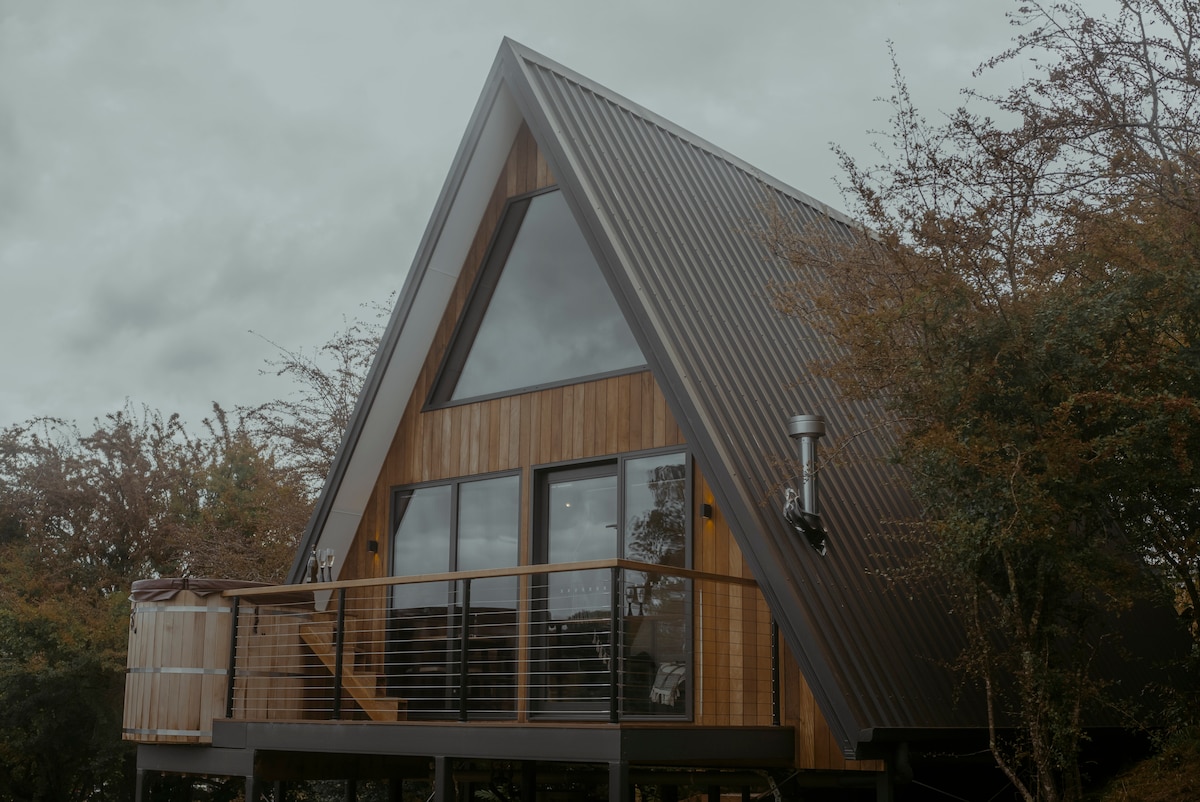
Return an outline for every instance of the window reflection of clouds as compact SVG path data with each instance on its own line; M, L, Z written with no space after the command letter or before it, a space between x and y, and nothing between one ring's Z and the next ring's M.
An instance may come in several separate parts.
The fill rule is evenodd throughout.
M518 565L519 556L519 476L509 476L464 483L459 487L459 505L457 557L458 570L470 570ZM517 581L515 577L472 580L472 608L501 607L515 609L517 605Z
M612 475L574 481L552 483L549 488L550 517L549 522L548 562L558 563L610 558L616 555L618 542L616 476ZM551 573L548 583L550 614L553 619L568 619L608 607L608 579L606 571Z
M508 476L494 479L470 482L460 485L459 495L458 548L458 570L470 570L517 565L518 556L519 500L519 476Z
M550 537L548 558L552 563L611 558L617 554L616 509L616 476L605 476L592 479L552 484L550 488Z
M393 575L410 576L456 570L467 570L512 566L518 564L519 494L519 476L506 476L462 483L458 486L457 565L451 565L453 486L449 484L415 489L397 496L399 522L393 542ZM515 578L476 580L473 584L473 605L514 606L516 601ZM395 587L394 598L396 607L434 606L447 603L447 585L438 583Z
M533 197L452 395L455 400L640 366L646 363L560 191Z
M403 504L402 516L393 539L393 575L408 576L443 572L449 569L449 542L451 530L450 509L451 487L447 485L415 489L397 502ZM440 584L421 584L394 587L394 602L397 607L431 606L446 603L445 587Z

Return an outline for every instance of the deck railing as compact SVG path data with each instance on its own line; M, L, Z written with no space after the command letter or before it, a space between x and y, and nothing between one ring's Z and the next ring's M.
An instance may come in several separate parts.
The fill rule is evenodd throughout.
M612 721L674 719L726 725L763 725L778 721L778 662L770 618L753 581L622 560L611 560L408 577L236 590L236 626L231 644L226 715L238 719L321 719L404 720L555 719Z
M688 722L710 726L760 726L778 723L778 655L770 613L752 580L621 560L606 560L393 578L230 589L202 599L184 591L171 601L135 602L131 623L130 672L127 684L125 738L151 742L208 742L212 719L412 721L539 720Z

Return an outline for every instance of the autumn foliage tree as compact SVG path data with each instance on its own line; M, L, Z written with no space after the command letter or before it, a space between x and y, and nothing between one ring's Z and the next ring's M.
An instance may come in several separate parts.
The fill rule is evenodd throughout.
M277 465L271 451L217 407L199 435L190 434L179 419L130 406L97 420L88 434L68 422L47 419L14 426L0 432L0 798L39 800L130 799L133 752L121 741L121 717L129 617L128 590L135 579L182 575L258 579L281 579L311 509L311 500L297 472Z
M343 328L323 344L312 349L290 348L275 344L277 355L263 372L290 378L296 387L285 397L242 410L249 428L274 450L280 462L298 471L312 493L319 491L334 460L350 421L378 347L384 323L393 306L389 303L368 303L363 306L371 314L346 321Z
M926 516L920 536L927 542L928 564L951 588L970 643L961 665L985 690L994 758L1025 799L1079 799L1083 789L1078 757L1087 715L1115 702L1095 673L1103 651L1120 652L1110 625L1140 600L1167 606L1176 601L1200 638L1200 470L1200 107L1200 8L1182 0L1121 0L1110 17L1091 18L1075 3L1025 2L1011 14L1017 33L1013 47L980 69L1020 61L1034 76L997 98L969 94L965 106L933 125L916 110L898 69L881 164L868 166L840 151L847 192L857 224L798 227L781 218L768 239L799 273L798 282L774 288L778 308L803 317L842 347L820 368L849 394L880 399L903 435L897 457L908 469ZM1002 735L1007 724L1017 724L1018 737Z
M0 798L39 800L123 800L132 798L133 750L120 739L129 610L127 594L134 580L169 576L196 576L282 582L311 511L312 503L340 443L378 341L380 306L374 321L355 320L314 352L284 349L270 367L298 384L294 396L232 414L214 403L212 416L191 432L181 419L131 405L95 420L86 431L70 421L44 418L0 429ZM236 783L212 796L229 799L240 790Z

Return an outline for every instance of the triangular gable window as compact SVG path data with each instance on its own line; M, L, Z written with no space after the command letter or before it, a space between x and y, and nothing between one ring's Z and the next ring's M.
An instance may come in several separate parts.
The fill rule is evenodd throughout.
M560 191L552 191L513 201L506 210L441 372L431 401L436 404L500 395L642 368L647 363Z

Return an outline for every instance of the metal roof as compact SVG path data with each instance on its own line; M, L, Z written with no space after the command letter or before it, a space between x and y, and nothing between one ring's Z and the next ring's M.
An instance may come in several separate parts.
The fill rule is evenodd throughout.
M349 430L298 554L291 581L298 581L308 549L318 542L347 544L384 457L377 442L389 443L436 325L436 316L445 306L469 233L480 218L474 201L524 119L541 148L618 300L723 512L844 752L850 756L873 732L979 726L980 710L965 708L947 666L961 651L963 637L934 588L908 585L897 575L912 553L896 522L918 514L899 469L887 463L887 430L871 428L882 412L871 405L845 400L830 382L810 375L810 365L834 347L797 319L778 314L771 308L767 284L796 278L752 233L768 223L764 209L774 204L804 221L846 220L806 195L770 178L724 151L545 57L505 39L403 289ZM799 483L788 463L796 455L786 422L796 414L822 414L829 424L822 450L838 454L821 471L822 516L830 533L828 554L823 558L789 530L781 515L782 487Z
M895 523L918 515L899 470L888 463L888 430L872 427L883 415L879 408L845 399L830 382L812 375L811 366L836 347L798 319L776 313L769 302L768 283L798 278L754 234L768 226L767 209L777 207L800 222L846 221L810 197L767 176L720 149L581 76L515 43L505 42L506 72L530 127L586 231L680 425L828 720L848 753L853 751L863 730L871 728L938 728L979 724L978 711L959 708L955 682L946 668L962 649L961 631L932 587L912 587L898 576L912 549ZM796 414L822 414L829 423L823 449L838 456L821 471L822 514L831 536L824 559L791 531L781 516L782 486L798 484L789 461L797 447L788 437L787 420Z

